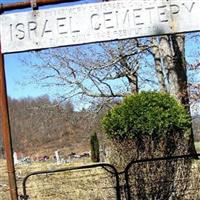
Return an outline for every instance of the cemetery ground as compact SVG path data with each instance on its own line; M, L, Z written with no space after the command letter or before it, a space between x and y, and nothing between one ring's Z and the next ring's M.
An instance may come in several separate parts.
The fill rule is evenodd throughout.
M58 200L65 199L72 200L83 199L92 200L115 199L115 191L113 188L113 183L109 177L110 173L107 172L101 168L95 168L93 169L87 169L79 171L73 171L47 175L39 175L32 177L28 180L27 187L27 192L31 200L46 200ZM20 164L16 165L16 171L18 190L19 195L23 194L22 193L22 183L23 177L32 172L39 171L61 169L59 168L73 167L82 165L91 164L90 158L84 158L79 160L72 163L62 163L58 165L54 162L36 162L24 164ZM6 160L0 160L0 200L9 200L8 185L6 169Z
M30 197L30 200L64 200L62 199L73 200L110 200L115 199L115 192L113 183L113 179L111 178L109 173L101 168L96 168L92 169L86 169L79 171L72 171L53 174L37 175L30 178L27 183L27 193ZM19 195L23 194L22 193L22 181L25 176L31 172L49 170L86 165L92 163L90 158L85 158L78 160L71 163L62 163L58 165L54 162L46 161L48 162L36 162L20 164L16 164L16 170L18 190ZM9 200L8 185L7 179L6 164L6 160L0 160L0 200ZM200 186L199 183L200 163L198 160L193 160L192 169L191 181L192 183L189 190L193 190L193 186L196 185ZM200 191L195 189L194 191L194 195L200 196ZM197 200L196 198L193 200Z

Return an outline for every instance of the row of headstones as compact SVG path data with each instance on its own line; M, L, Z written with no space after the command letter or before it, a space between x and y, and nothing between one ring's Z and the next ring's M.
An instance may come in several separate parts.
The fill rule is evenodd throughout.
M14 164L20 164L22 161L23 160L25 159L18 159L17 152L14 152L13 154ZM55 155L56 163L59 164L62 162L61 157L60 159L59 152L57 151L55 151Z
M73 152L72 152L69 154L67 159L61 158L60 154L59 156L59 151L55 151L55 155L54 157L56 161L57 164L63 163L67 163L65 162L69 163L75 160L76 160L86 157L90 157L91 155L91 153L89 152L84 152L81 154L80 155Z
M30 158L28 160L28 157L26 157L22 159L18 159L18 157L16 152L14 152L13 155L14 160L14 164L19 164L24 162L27 163L29 162ZM66 161L62 158L61 157L59 154L59 152L57 149L54 153L55 155L54 157L57 164L60 164L65 162ZM74 156L74 153L72 157L77 158L81 158L81 154L80 156L75 154ZM85 152L85 155L88 156L89 156L89 152ZM67 162L70 162L68 158ZM69 159L72 160L72 159L73 158Z

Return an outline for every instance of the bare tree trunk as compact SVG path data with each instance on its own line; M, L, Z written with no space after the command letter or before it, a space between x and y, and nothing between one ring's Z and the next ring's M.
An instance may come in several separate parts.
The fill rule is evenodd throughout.
M176 34L178 35L161 36L160 39L160 47L161 55L163 59L163 64L164 62L167 78L167 79L169 86L169 93L176 97L188 110L189 108L189 96L187 90L187 74L186 70L185 53L185 45L184 47L185 41L185 36L182 34Z
M139 90L138 85L138 73L137 73L139 68L139 64L138 63L134 69L133 69L130 67L126 59L127 59L127 58L123 56L123 57L120 61L120 63L123 68L123 69L125 76L128 80L130 88L131 93L133 94L137 94Z
M181 102L184 105L189 109L189 97L187 89L187 73L186 69L185 52L185 45L184 47L185 42L185 38L184 34L180 34L176 35L171 35L172 46L174 51L173 62L174 60L174 69L176 77L176 83L177 93L177 97Z
M176 82L176 77L174 69L173 56L173 49L171 48L171 44L169 36L161 36L160 39L159 43L159 47L161 54L161 56L163 60L164 68L166 75L167 82L168 88L168 92L174 96L176 97L177 86Z
M133 94L137 94L139 89L138 88L138 79L137 72L136 72L132 74L127 77L128 79L131 90L132 95Z
M184 34L175 34L177 35L162 36L160 37L160 41L159 46L165 67L168 85L170 95L171 94L184 105L187 111L190 112L189 101L189 95L187 89L187 74L185 56L185 38ZM188 142L183 148L187 149L188 150L184 153L196 154L196 152L194 144L194 137L192 129L191 128L191 132L188 136Z
M153 38L152 39L153 46L152 50L152 54L154 59L155 65L156 74L158 79L160 90L162 92L167 92L167 86L165 82L164 72L163 70L163 66L161 58L160 50L159 49L159 45L155 37Z

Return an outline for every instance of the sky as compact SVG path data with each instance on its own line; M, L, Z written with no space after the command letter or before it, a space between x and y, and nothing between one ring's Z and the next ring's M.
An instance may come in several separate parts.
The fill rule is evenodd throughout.
M24 68L19 60L19 56L22 56L19 54L10 54L4 56L5 62L6 79L7 87L7 92L10 97L15 98L21 98L29 96L33 96L34 97L42 95L46 91L44 91L40 89L34 88L34 91L31 85L24 87L20 86L18 83L20 80L24 78L24 74L25 68ZM0 0L0 3L11 3L23 1L25 0Z

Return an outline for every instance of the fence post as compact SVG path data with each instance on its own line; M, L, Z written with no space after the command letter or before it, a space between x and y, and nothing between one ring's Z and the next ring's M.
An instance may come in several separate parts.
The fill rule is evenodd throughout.
M18 198L17 187L16 180L14 163L13 156L12 141L11 137L10 122L9 117L8 104L6 86L6 82L4 64L4 57L1 50L1 43L0 46L0 100L1 114L2 128L3 142L5 151L5 155L7 163L8 177L10 193L10 199L13 200L17 200Z

